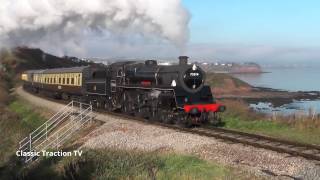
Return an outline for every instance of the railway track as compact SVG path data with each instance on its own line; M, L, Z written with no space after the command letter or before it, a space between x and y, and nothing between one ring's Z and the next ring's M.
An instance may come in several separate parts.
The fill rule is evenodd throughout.
M311 144L308 144L290 141L271 137L255 134L247 133L239 131L221 128L215 127L208 127L186 128L175 125L168 124L164 124L159 122L151 122L145 119L140 118L122 114L110 112L102 112L110 115L123 118L130 120L133 120L145 123L169 128L174 129L181 132L185 132L207 137L211 137L228 141L230 142L239 143L265 149L271 150L276 152L289 154L293 156L298 156L303 157L310 160L314 160L320 162L320 146Z
M202 136L211 137L224 140L231 142L243 144L274 151L281 153L285 153L289 154L293 156L298 156L303 157L310 160L314 160L320 163L320 146L316 145L295 142L276 138L254 134L233 130L215 127L206 127L186 128L175 125L170 124L166 124L154 121L149 121L145 119L133 116L112 112L108 112L101 110L96 110L97 112L124 119L137 121L146 124L150 124L169 128L174 129L181 132L185 132L195 134ZM36 96L59 103L67 103L64 101L58 100L54 100L50 98L37 95Z
M286 153L294 156L298 156L303 157L310 160L320 161L320 146L289 141L265 136L232 130L220 128L216 128L212 127L213 128L197 128L193 130L198 134L204 136L213 137L233 142L238 143L249 145L260 148L262 148L274 151L281 153Z

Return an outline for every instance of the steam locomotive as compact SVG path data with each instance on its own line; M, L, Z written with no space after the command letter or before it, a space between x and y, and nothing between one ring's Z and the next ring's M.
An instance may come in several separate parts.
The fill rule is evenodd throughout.
M96 65L70 68L62 68L42 70L31 70L24 72L21 76L24 81L24 88L35 93L42 93L49 96L66 100L75 99L92 104L96 109L104 109L108 111L119 111L126 114L141 117L147 119L160 121L166 123L174 123L188 125L210 123L216 124L219 120L218 113L225 111L225 106L216 103L212 95L210 87L204 84L205 80L205 72L198 66L194 64L188 64L188 56L179 56L179 64L173 65L158 65L157 61L153 60L148 60L144 62L136 61L117 62L107 66L98 66Z

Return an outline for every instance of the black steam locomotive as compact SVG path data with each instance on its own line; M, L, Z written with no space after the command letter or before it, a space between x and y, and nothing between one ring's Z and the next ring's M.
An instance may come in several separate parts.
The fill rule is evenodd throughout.
M144 62L135 61L117 62L107 66L89 66L70 68L63 68L43 70L31 70L21 74L24 81L24 88L35 93L42 93L52 97L66 99L64 100L77 99L92 104L95 108L104 109L108 111L120 111L125 114L137 116L152 120L156 120L167 123L173 123L190 125L192 124L217 123L218 118L217 113L225 111L225 106L216 103L212 95L210 87L204 84L205 78L205 72L199 67L194 64L188 64L188 56L179 56L179 64L175 65L158 65L157 61L153 60L148 60Z

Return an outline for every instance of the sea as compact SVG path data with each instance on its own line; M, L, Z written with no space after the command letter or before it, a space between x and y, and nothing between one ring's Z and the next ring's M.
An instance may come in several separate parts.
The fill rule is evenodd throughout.
M254 86L260 87L264 87L282 90L291 91L320 91L320 68L316 67L297 67L293 68L283 67L273 67L271 68L262 68L265 73L257 74L234 74L234 76ZM269 114L277 113L283 115L289 115L297 113L307 115L311 113L320 114L320 99L313 100L306 99L302 100L295 100L291 103L276 107L270 102L258 102L254 104L250 104L251 108L258 112Z

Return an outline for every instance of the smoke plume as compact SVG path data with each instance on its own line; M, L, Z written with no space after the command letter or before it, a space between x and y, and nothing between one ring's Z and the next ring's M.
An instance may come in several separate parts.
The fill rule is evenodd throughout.
M155 37L172 43L179 47L183 46L188 41L188 32L189 14L182 5L181 0L0 0L0 46L15 46L22 45L33 46L71 52L82 52L84 39L101 37L101 41L106 36L121 37L121 41L125 37L134 36L138 35L142 37Z

